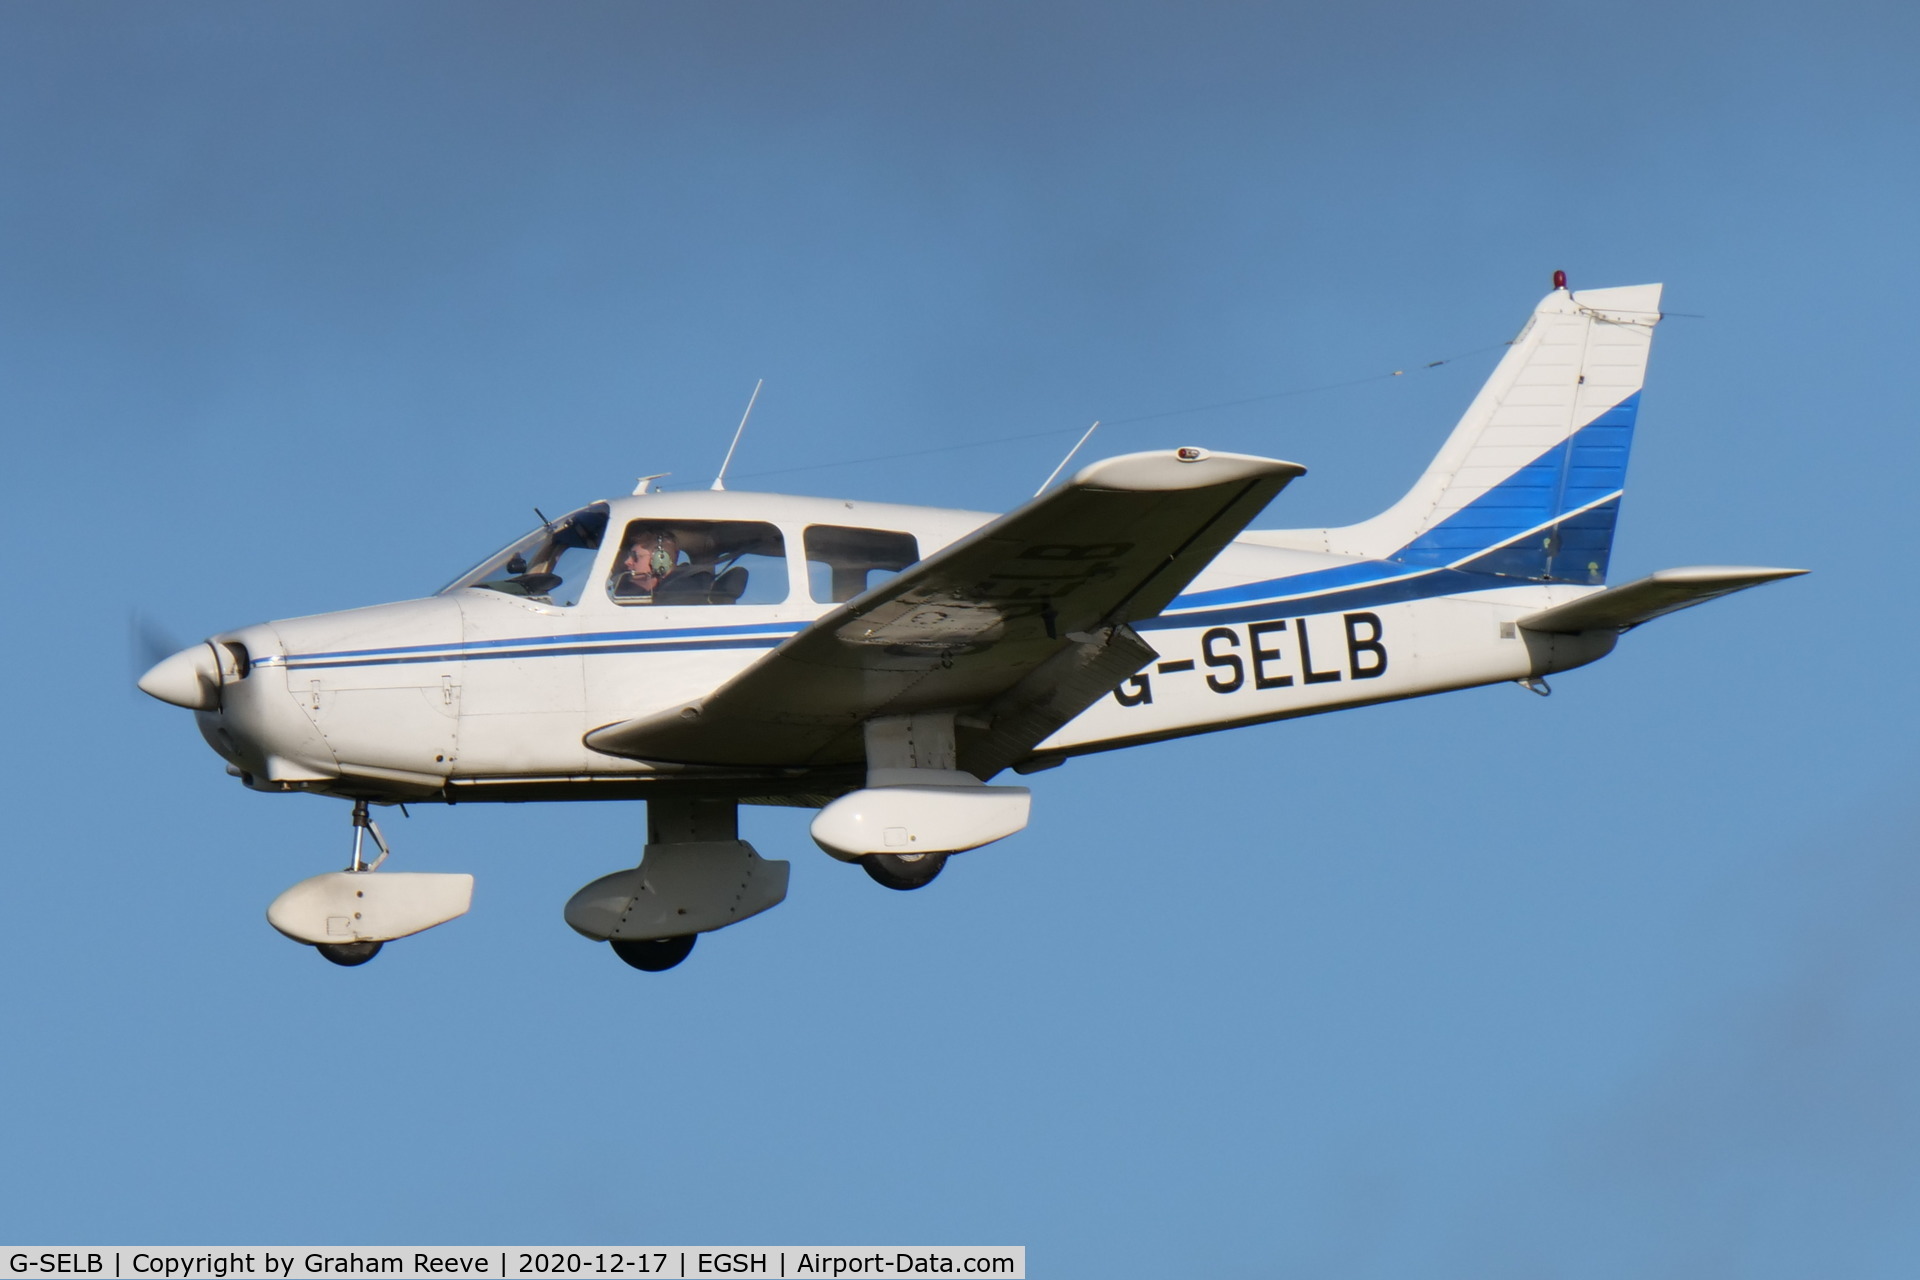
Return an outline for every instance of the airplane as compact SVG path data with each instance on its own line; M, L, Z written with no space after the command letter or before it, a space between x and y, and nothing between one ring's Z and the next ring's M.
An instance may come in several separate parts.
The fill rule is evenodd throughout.
M352 864L297 883L268 908L272 926L342 967L469 910L472 876L380 870L390 852L370 805L645 799L648 830L639 864L594 879L565 904L566 923L640 971L672 969L698 939L783 902L790 868L738 838L740 804L816 807L810 835L823 850L895 890L926 887L954 855L1012 836L1029 822L1031 789L993 779L1039 773L1081 755L1506 681L1548 693L1545 677L1601 659L1627 630L1679 609L1805 571L1721 566L1677 568L1607 587L1608 562L1653 332L1661 317L1659 284L1573 292L1559 274L1414 487L1378 516L1338 528L1275 530L1248 527L1304 468L1292 462L1190 447L1106 457L1006 514L724 490L658 491L647 476L632 493L551 518L426 598L236 627L165 658L138 680L148 695L194 712L201 735L248 789L343 798L352 804Z

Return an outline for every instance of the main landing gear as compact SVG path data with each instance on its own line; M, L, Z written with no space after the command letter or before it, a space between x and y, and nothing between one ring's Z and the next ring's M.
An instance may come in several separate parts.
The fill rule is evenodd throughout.
M268 920L282 935L314 947L323 959L343 967L359 966L375 957L387 941L417 933L463 915L470 908L473 878L466 874L376 872L392 853L377 825L370 817L366 800L356 800L353 807L354 845L350 868L313 877L283 892L268 909ZM381 853L371 864L364 860L364 841L369 835Z
M675 967L691 953L699 934L723 928L773 907L785 898L790 863L766 860L738 836L736 800L664 796L647 801L648 837L640 866L601 877L579 890L565 906L565 920L575 931L592 940L608 942L616 957L636 969L656 973Z
M873 880L889 889L905 891L924 887L940 874L949 856L1008 836L1027 826L1031 795L1025 787L984 785L978 777L957 768L954 712L946 711L874 718L863 725L867 771L865 787L843 795L824 806L809 827L816 844L838 860L859 863Z

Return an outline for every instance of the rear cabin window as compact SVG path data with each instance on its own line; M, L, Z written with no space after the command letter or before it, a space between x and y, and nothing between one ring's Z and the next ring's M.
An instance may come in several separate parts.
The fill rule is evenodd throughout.
M915 563L919 558L916 538L908 533L838 526L815 525L805 528L804 539L810 595L815 602L838 603L854 598L869 587Z
M790 589L783 537L772 524L742 521L637 521L628 525L621 539L607 584L608 597L620 605L692 606L783 603Z

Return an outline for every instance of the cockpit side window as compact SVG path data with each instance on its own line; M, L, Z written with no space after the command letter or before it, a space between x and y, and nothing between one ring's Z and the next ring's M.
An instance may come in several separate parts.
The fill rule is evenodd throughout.
M616 604L683 606L784 603L790 591L783 535L774 525L759 522L644 520L627 525L607 582L608 595Z
M442 589L441 594L464 588L491 590L561 607L576 605L582 597L609 520L609 508L604 504L594 504L542 525Z
M919 559L916 537L908 533L837 526L815 525L806 528L803 537L807 561L810 594L817 603L838 603L854 598L873 584L913 564Z

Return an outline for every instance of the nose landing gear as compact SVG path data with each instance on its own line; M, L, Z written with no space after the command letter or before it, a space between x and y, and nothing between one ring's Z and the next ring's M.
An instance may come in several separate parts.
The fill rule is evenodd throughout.
M392 851L369 815L366 800L356 800L353 809L354 843L351 867L309 878L284 892L268 907L268 922L286 937L314 947L325 960L344 967L358 966L372 959L387 941L417 933L463 915L470 908L473 878L464 874L388 872L376 874ZM371 836L381 855L370 864L363 857L365 837Z

